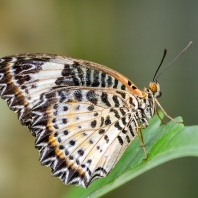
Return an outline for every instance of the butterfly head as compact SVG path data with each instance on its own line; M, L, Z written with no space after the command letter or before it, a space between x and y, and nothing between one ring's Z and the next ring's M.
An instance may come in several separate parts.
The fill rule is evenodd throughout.
M157 98L161 97L162 93L160 90L160 86L158 81L152 81L154 82L150 82L149 87L149 88L152 92L155 98Z

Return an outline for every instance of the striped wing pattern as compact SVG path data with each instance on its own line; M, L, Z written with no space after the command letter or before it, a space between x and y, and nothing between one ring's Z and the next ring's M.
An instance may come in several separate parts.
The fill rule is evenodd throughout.
M141 97L142 92L130 81L118 73L106 67L93 63L81 60L61 56L42 54L22 54L5 57L0 60L0 94L3 99L7 101L9 108L17 113L19 121L24 125L28 127L32 135L36 137L35 146L39 151L41 165L51 166L52 175L60 178L66 184L73 184L87 188L90 183L96 179L107 175L119 159L129 144L137 136L137 128L140 123L147 126L147 121L148 117L152 117L154 113L153 105L154 103L152 95L148 89L148 94L149 100ZM145 116L141 113L144 108Z

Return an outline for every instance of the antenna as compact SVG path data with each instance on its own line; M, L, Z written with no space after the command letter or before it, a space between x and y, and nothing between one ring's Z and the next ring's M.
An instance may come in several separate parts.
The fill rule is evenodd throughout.
M157 72L159 71L159 67L160 68L166 54L165 51L166 51L165 49L164 54L161 62L154 76L153 81L154 81L158 80L156 79L159 78L159 77L170 65L178 59L180 55L184 52L191 46L193 42L191 40L188 45L174 58L176 59L174 59L160 72L156 78Z
M163 62L166 55L167 51L168 50L164 49L164 53L161 61L160 64L157 69L153 78L153 82L154 81L157 79L155 78Z

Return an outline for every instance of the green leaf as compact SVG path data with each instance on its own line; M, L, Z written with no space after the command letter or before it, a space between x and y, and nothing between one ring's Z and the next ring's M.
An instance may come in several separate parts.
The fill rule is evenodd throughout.
M86 189L79 187L73 186L70 192L64 197L71 198L93 198L100 197L105 194L148 170L172 159L173 159L185 156L198 156L198 126L185 127L181 124L175 123L171 121L169 123L161 125L160 119L156 116L150 120L148 128L143 130L143 135L148 157L146 161L143 160L145 156L143 150L140 145L138 138L134 140L125 152L120 160L115 167L106 178L102 178L95 181ZM182 118L178 116L175 120L182 123Z

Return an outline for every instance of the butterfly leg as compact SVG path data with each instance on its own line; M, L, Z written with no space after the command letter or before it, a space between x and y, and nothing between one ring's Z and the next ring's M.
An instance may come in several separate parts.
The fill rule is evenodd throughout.
M166 123L160 116L157 108L155 104L155 111L157 115L163 124L167 124Z
M179 124L179 123L183 123L181 122L179 122L174 119L168 115L161 105L155 97L155 101L156 103L160 108L163 112L165 116L171 120L172 121ZM159 115L158 111L156 111L157 114L161 121L164 123L164 120L163 122ZM155 111L157 109L155 106Z
M136 127L137 132L137 136L140 142L141 146L143 149L145 156L146 157L142 160L145 161L146 160L148 156L146 150L143 138L142 129L143 128L145 127L138 126L140 127Z

